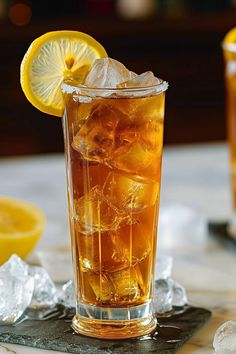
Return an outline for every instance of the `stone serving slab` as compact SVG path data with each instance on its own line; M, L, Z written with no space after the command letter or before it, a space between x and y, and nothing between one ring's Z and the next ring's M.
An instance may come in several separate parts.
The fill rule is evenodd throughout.
M176 353L179 348L192 336L194 332L207 322L211 316L211 312L202 308L192 307L188 307L182 311L176 311L171 316L158 318L159 325L153 334L138 339L122 340L103 340L95 339L75 334L70 327L71 320L66 319L52 319L44 321L30 320L25 321L15 326L0 325L0 342L17 344L44 349L81 354L138 354L146 353L171 354Z

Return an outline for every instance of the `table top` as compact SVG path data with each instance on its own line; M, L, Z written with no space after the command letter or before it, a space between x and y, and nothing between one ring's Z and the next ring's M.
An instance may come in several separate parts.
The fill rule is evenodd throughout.
M172 255L174 259L173 278L186 287L191 304L204 307L210 309L213 313L212 319L201 329L179 350L178 354L211 354L215 352L212 347L213 337L216 330L224 321L236 319L236 285L235 281L236 269L236 255L226 250L215 241L208 238L206 232L206 221L211 220L224 220L230 218L231 208L228 157L227 146L222 143L211 144L191 145L164 148L162 181L160 231L159 233L158 252ZM56 244L57 251L61 251L64 257L69 251L69 237L67 215L65 167L63 154L15 158L4 158L0 160L0 194L4 194L27 200L41 207L47 216L47 225L46 230L36 249L28 260L34 260L42 254L46 249L53 252ZM163 214L170 209L179 211L184 209L191 212L186 224L180 224L172 218L172 228L166 233ZM35 354L40 353L45 354L54 352L4 343L0 343L0 353ZM50 271L53 278L57 280L58 272L49 264ZM59 280L64 280L65 274L61 273ZM188 224L189 220L194 222L189 229Z

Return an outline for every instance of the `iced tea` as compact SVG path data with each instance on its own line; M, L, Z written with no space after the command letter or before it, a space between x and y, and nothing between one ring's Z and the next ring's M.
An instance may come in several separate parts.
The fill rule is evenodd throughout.
M91 90L82 88L74 93L65 89L66 109L64 119L65 145L66 153L71 234L76 280L77 314L72 326L81 333L103 338L117 338L137 336L150 332L156 325L151 308L153 272L155 258L162 154L164 107L164 90L153 93L144 91L143 95L137 97L130 93L120 96L121 91L117 90L107 96L99 97L97 93L90 96Z
M225 72L226 94L227 120L227 132L229 143L230 150L231 172L231 178L233 197L233 204L235 214L236 212L236 48L234 53L230 53L229 49L225 48Z

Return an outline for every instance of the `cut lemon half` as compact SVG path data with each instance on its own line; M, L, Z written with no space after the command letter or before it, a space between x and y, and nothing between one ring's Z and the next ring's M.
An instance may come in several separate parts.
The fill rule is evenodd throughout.
M228 60L235 60L236 58L236 27L232 29L225 35L223 42L223 46L225 58Z
M36 206L14 198L4 196L0 196L0 264L4 263L14 253L23 258L26 257L36 244L44 230L45 224L45 218L43 214Z
M33 41L26 53L22 61L20 71L22 89L26 97L36 108L45 113L57 116L62 116L64 107L63 99L61 91L61 85L64 79L70 79L75 80L78 84L82 83L92 64L95 59L108 56L105 49L94 39L90 36L81 32L64 30L66 31L59 31L49 32L39 37Z

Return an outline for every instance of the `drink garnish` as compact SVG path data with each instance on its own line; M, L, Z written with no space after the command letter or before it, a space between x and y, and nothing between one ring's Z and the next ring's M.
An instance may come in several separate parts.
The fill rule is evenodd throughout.
M36 108L45 113L61 117L63 115L64 105L61 90L61 85L64 79L68 79L75 80L78 84L82 83L95 59L108 56L105 50L93 37L81 32L64 30L66 31L59 31L49 32L39 37L32 42L23 59L21 65L20 74L21 86L26 97Z

